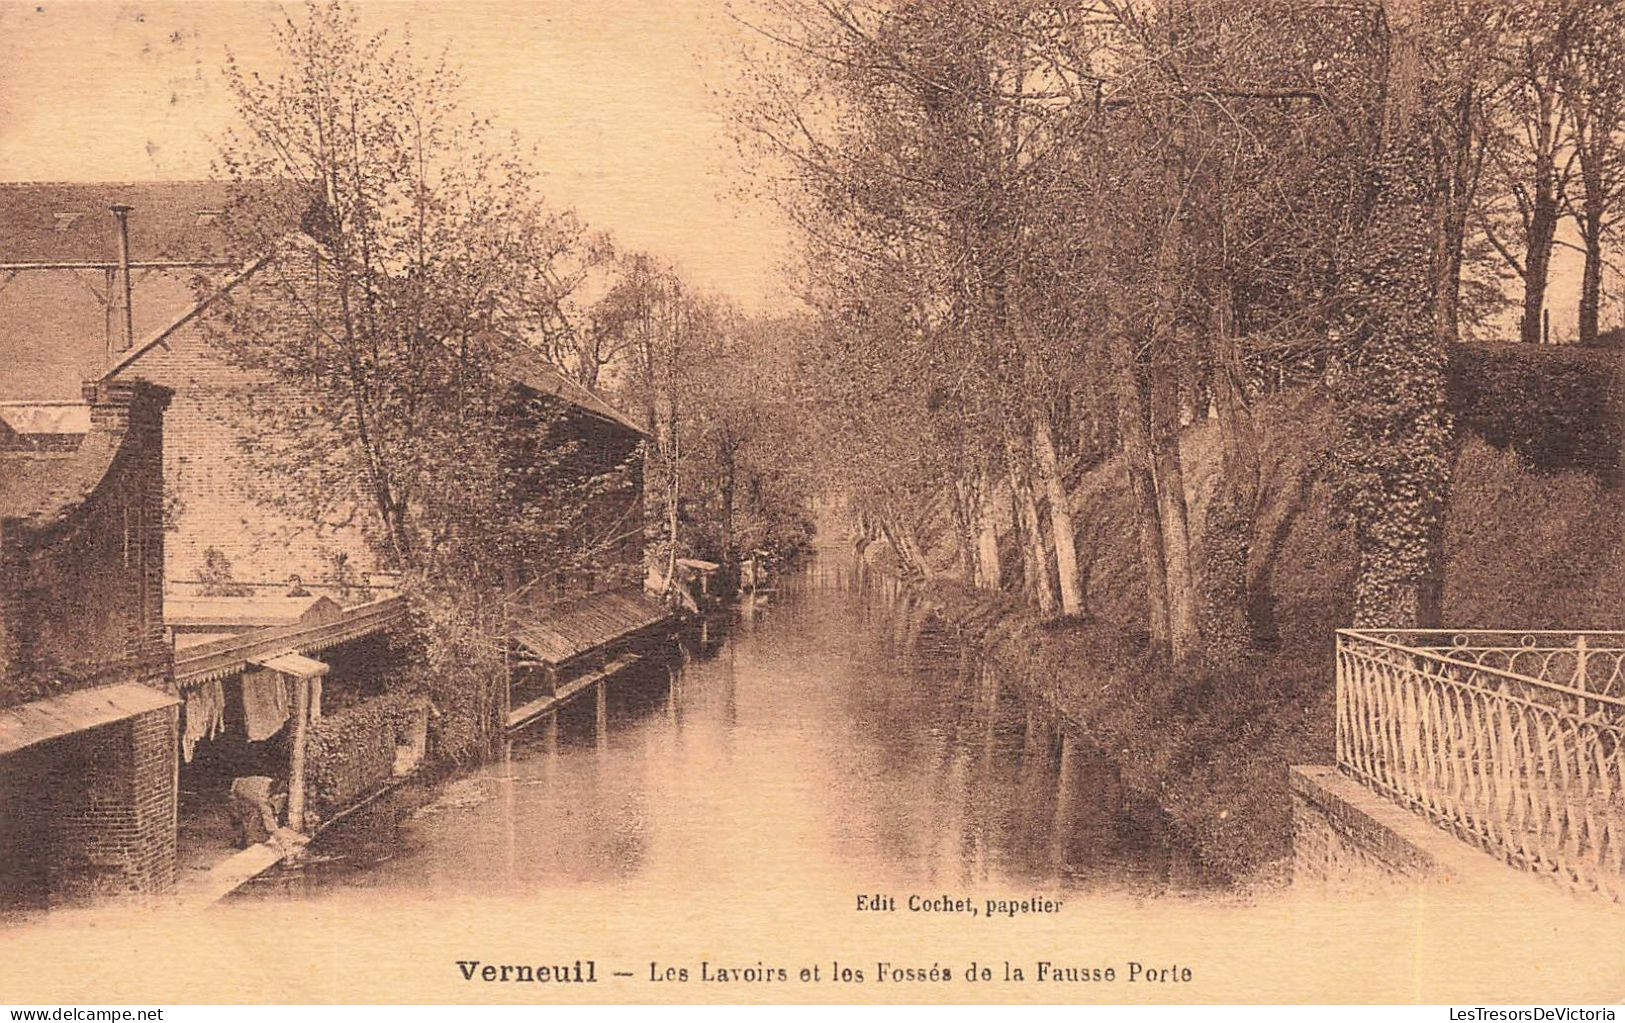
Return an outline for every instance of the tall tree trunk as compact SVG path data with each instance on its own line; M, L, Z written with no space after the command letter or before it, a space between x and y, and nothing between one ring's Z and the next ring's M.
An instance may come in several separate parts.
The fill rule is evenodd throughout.
M722 514L722 545L723 561L730 566L737 564L739 560L735 545L734 525L735 521L735 468L732 442L723 444L722 473L720 488L723 505Z
M1162 231L1155 262L1154 301L1148 332L1152 347L1147 369L1146 401L1153 488L1162 557L1166 621L1166 652L1175 669L1182 671L1200 658L1198 578L1193 558L1179 440L1181 425L1181 390L1168 353L1177 349L1177 312L1184 233L1184 183L1170 165L1165 171L1167 197L1174 200Z
M1451 226L1455 218L1448 218L1446 230L1456 232L1447 237L1444 268L1441 273L1441 286L1439 307L1436 312L1438 333L1443 343L1452 344L1460 340L1461 288L1464 262L1465 224L1458 228Z
M1167 367L1153 364L1151 381L1153 465L1165 568L1168 623L1168 651L1174 665L1181 667L1192 665L1202 654L1199 621L1198 579L1193 557L1179 443L1179 406L1177 381Z
M1231 288L1222 285L1214 303L1212 350L1212 394L1222 452L1222 473L1219 487L1208 507L1203 546L1203 577L1205 601L1205 647L1209 659L1218 664L1236 663L1251 646L1255 635L1267 630L1271 623L1258 621L1266 603L1252 599L1248 583L1248 562L1256 517L1259 480L1259 460L1252 418L1243 394L1240 346L1235 334Z
M1524 294L1520 328L1520 341L1534 345L1543 341L1543 323L1551 260L1560 213L1554 185L1549 181L1538 186L1529 227L1528 248L1524 268Z
M1447 202L1443 206L1442 251L1439 258L1440 279L1438 303L1436 309L1436 326L1441 344L1452 344L1459 340L1460 324L1460 296L1467 229L1478 186L1484 151L1478 97L1473 86L1469 84L1458 99L1450 125L1448 162L1442 175Z
M1603 256L1600 221L1600 215L1595 221L1583 225L1585 255L1578 314L1579 342L1586 345L1595 344L1599 335Z
M1047 500L1054 542L1061 613L1068 617L1080 617L1084 611L1084 595L1079 574L1074 525L1070 510L1070 500L1066 490L1048 418L1040 412L1033 416L1033 445L1039 478Z
M922 579L929 580L934 574L925 558L921 553L913 531L899 515L889 513L880 517L880 523L883 533L907 569Z
M995 516L994 485L990 477L983 476L977 512L977 551L978 585L983 588L996 591L1002 588L1002 569Z
M1055 613L1056 605L1053 577L1041 529L1041 524L1028 467L1024 464L1023 451L1012 441L1007 442L1009 468L1008 473L1015 500L1019 521L1019 533L1025 554L1025 563L1029 570L1027 583L1042 615L1048 618Z
M669 487L667 497L667 519L668 559L666 574L666 587L669 592L676 584L676 564L678 556L678 538L680 482L676 431L673 423L669 467Z
M977 549L977 518L979 514L979 502L976 483L966 479L962 474L954 478L950 500L951 512L954 524L957 553L962 578L969 585L980 586L980 568Z
M1360 627L1409 628L1427 624L1436 609L1443 519L1450 478L1450 429L1444 403L1446 352L1435 327L1438 278L1430 258L1437 250L1438 198L1429 132L1422 108L1421 20L1418 0L1386 0L1391 39L1381 150L1375 155L1372 200L1348 280L1347 302L1357 324L1350 366L1339 383L1342 436L1336 452L1341 464L1339 498L1350 508L1357 548L1354 621Z
M1130 337L1113 329L1107 337L1114 384L1117 423L1125 477L1131 496L1136 520L1141 562L1145 578L1149 638L1153 647L1167 651L1169 622L1166 570L1164 562L1161 525L1152 466L1151 441L1146 398L1138 376Z

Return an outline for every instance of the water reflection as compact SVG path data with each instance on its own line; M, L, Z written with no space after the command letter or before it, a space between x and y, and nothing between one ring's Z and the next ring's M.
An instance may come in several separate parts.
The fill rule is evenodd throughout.
M1156 812L1127 798L1113 765L993 668L931 624L907 589L822 560L732 614L697 625L668 660L648 662L613 683L602 706L587 696L560 713L556 742L539 728L517 739L507 760L445 784L405 790L325 835L313 862L253 884L245 897L310 896L352 885L415 892L498 892L597 881L726 877L741 885L781 885L791 876L862 888L878 884L1020 885L1153 892L1189 886L1189 859L1169 839Z

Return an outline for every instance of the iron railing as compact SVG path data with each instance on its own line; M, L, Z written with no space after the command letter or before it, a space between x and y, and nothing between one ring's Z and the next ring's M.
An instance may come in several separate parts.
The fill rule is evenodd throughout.
M1337 654L1337 760L1340 769L1379 792L1510 863L1573 886L1625 898L1625 633L1404 630L1339 630Z

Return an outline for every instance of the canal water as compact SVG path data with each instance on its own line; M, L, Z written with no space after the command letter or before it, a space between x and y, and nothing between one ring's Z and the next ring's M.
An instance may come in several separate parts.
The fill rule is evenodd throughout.
M1154 894L1195 888L1190 857L1171 840L1157 811L1126 796L1112 764L922 616L904 590L819 565L687 638L683 657L611 684L607 731L598 736L590 697L565 710L556 747L520 739L508 760L444 782L401 790L323 833L307 863L268 875L239 892L237 899L319 898L342 889L477 896L586 883L726 877L742 886L821 882L858 891L889 884Z

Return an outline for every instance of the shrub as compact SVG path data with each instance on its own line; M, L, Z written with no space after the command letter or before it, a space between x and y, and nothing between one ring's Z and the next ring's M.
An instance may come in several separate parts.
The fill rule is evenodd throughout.
M419 714L424 713L424 697L412 691L395 691L363 701L321 719L311 726L307 739L306 788L309 805L322 819L327 819L375 791L393 776L397 744Z
M1625 327L1615 327L1606 331L1600 331L1596 338L1588 347L1608 349L1616 349L1625 348Z

